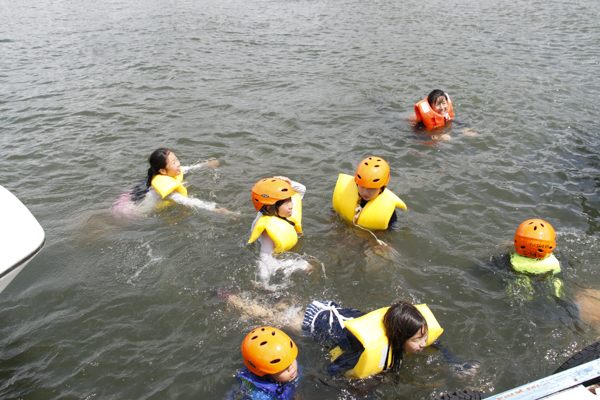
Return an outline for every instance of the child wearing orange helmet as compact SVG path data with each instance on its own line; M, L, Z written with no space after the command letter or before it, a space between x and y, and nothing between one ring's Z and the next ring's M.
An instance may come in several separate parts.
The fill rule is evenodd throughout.
M536 291L534 287L534 282L543 282L543 286L553 291L555 296L559 298L564 298L563 281L558 275L561 271L560 261L552 253L556 248L555 229L547 222L540 219L529 219L520 224L516 231L513 239L514 251L503 251L499 254L492 255L491 260L496 267L517 273L508 281L509 293L530 298Z
M443 331L431 310L424 304L416 305L400 300L387 307L368 312L343 307L332 301L314 301L306 307L305 311L292 307L266 308L255 300L244 299L234 294L224 292L218 296L225 298L228 305L239 310L248 317L258 318L267 324L282 324L294 333L309 337L320 343L337 345L330 353L333 360L327 371L332 375L344 375L350 379L358 378L362 379L388 369L397 372L405 354L420 354L425 347L432 345L440 350L448 363L459 373L471 373L477 368L476 364L466 363L452 355L445 346L436 341ZM253 337L253 333L246 338Z
M283 260L274 258L272 254L290 250L297 244L298 234L302 232L301 220L302 216L302 199L306 190L305 186L286 177L277 176L275 177L262 179L252 187L252 201L255 208L258 212L251 229L251 234L248 243L257 241L261 244L259 266L259 277L262 284L271 290L277 290L282 284L276 285L268 283L276 270L283 270L286 279L296 270L310 270L311 266L307 261L300 259L289 259Z
M305 186L286 177L278 176L262 179L252 187L252 202L258 213L252 225L250 238L248 244L258 240L261 245L261 252L268 254L277 253L291 249L297 243L297 233L302 233L301 222L301 202L306 190Z
M516 254L510 254L510 265L515 272L533 275L550 275L550 283L553 285L556 297L564 298L563 281L555 275L561 272L561 266L559 260L552 254L556 247L556 236L554 228L546 221L539 219L531 219L521 223L515 234L514 241ZM575 296L580 317L586 324L600 326L600 316L598 312L600 304L600 294L595 289L584 288L577 291Z
M393 225L397 218L395 211L396 206L406 210L406 204L386 187L390 179L390 168L386 161L379 157L368 157L360 162L353 177L345 174L340 174L333 195L333 209L346 220L358 226L368 230L383 230Z
M267 400L271 399L286 400L293 398L299 378L299 371L296 359L298 354L297 346L291 338L279 329L266 326L252 330L245 338L242 343L241 350L245 366L235 377L241 382L242 390L247 397L256 400Z
M531 219L521 223L515 234L514 242L516 253L511 254L510 258L511 266L516 272L525 273L536 275L548 273L556 274L561 271L560 263L552 253L556 247L555 232L554 228L546 221L539 219Z

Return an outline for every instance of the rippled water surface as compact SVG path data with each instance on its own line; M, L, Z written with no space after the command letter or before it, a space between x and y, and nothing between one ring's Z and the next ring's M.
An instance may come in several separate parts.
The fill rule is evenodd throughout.
M598 109L600 90L599 2L594 0L500 1L256 1L67 1L0 2L0 183L21 198L46 229L47 246L0 296L0 397L27 399L223 399L235 385L234 374L243 366L239 346L245 334L262 320L243 318L213 294L219 289L239 293L268 305L281 301L303 306L316 299L329 299L366 311L386 306L399 297L429 305L445 330L442 339L454 355L480 365L474 376L458 377L439 353L407 358L396 383L391 375L370 395L376 398L431 399L435 394L469 387L499 392L549 374L571 354L598 339L599 329L580 318L576 297L600 288L598 257L600 227ZM256 286L258 246L246 244L254 215L249 190L259 178L282 174L305 184L303 238L293 251L316 266L312 273L295 272L275 294ZM398 229L379 236L395 250L383 253L372 240L331 215L331 195L339 172L352 174L359 161L373 154L387 159L392 170L389 187L407 203L408 211L398 210ZM221 165L188 174L189 193L240 213L236 218L174 205L132 220L111 215L111 204L144 177L149 153L159 146L171 148L187 166L216 156ZM527 284L492 259L509 251L514 231L522 220L543 217L556 228L564 294L558 298L548 281L533 279ZM298 399L334 399L362 397L355 387L326 376L326 348L295 335L303 374ZM451 93L458 122L445 130L452 140L440 141L414 130L406 120L415 103L437 87ZM473 137L461 133L465 127L478 133Z

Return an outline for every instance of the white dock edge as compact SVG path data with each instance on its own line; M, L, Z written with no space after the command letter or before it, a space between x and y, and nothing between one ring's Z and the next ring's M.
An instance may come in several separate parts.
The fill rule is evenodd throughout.
M579 386L585 382L600 377L600 359L598 359L551 376L549 376L502 393L488 397L484 400L502 400L506 399L515 400L535 400L544 398L556 400L565 398L576 399L585 399L583 392ZM599 398L585 389L584 389L592 398ZM573 388L573 393L564 392Z

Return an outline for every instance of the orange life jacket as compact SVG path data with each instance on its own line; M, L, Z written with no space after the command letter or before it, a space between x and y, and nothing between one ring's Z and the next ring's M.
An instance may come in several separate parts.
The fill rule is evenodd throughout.
M448 105L448 115L449 116L445 117L433 110L428 102L428 99L426 98L417 103L414 107L415 113L417 118L417 122L423 122L427 129L431 129L439 127L444 126L447 121L454 119L453 108L451 100L448 94L445 93Z

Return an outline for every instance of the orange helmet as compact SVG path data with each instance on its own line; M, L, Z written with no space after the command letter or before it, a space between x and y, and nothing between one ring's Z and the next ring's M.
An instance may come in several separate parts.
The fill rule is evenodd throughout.
M243 341L241 347L243 359L246 366L251 372L259 376L263 376L266 374L275 374L282 371L290 366L296 358L298 354L297 347L291 338L283 332L278 329L270 327L261 327L250 332Z
M259 211L264 205L274 205L277 201L286 199L292 197L294 193L294 191L291 186L287 182L277 178L265 178L255 184L252 189L252 201L255 209Z
M368 157L360 162L355 173L355 182L359 185L366 188L380 188L387 185L390 179L390 168L386 161L378 157Z
M517 229L514 240L516 252L521 255L527 257L544 259L552 253L556 245L554 228L548 223L540 219L531 219L522 223Z

